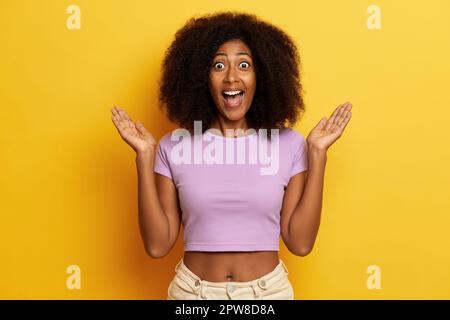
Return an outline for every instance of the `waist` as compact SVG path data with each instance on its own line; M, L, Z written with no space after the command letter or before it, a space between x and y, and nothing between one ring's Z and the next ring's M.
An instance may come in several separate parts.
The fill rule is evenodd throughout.
M233 252L207 252L185 251L183 260L185 265L194 273L203 280L214 282L233 281L241 282L254 280L274 270L279 261L278 251Z

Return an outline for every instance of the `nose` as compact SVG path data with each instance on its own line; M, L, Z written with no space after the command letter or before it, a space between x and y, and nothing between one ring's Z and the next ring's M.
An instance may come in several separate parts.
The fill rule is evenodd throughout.
M231 67L232 68L229 68L225 75L225 77L224 81L227 82L235 82L237 79L236 71L235 68Z

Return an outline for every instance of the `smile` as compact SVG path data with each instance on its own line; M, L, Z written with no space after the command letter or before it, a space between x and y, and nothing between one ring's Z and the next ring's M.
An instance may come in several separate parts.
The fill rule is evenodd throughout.
M225 105L229 108L234 108L239 107L242 103L243 99L245 95L245 92L241 90L234 90L232 91L223 91L222 93L222 97Z

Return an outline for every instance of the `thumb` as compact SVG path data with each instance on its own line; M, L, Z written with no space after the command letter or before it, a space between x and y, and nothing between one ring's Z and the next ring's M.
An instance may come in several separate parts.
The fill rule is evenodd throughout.
M135 124L136 122L136 127L140 133L144 135L148 135L149 133L144 126L140 121L136 121Z
M315 126L314 130L320 130L324 129L327 122L327 118L326 117L322 117L318 124Z

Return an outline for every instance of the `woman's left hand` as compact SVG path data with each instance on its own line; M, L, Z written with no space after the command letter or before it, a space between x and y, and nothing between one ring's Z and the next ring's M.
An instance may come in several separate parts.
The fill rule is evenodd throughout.
M323 117L316 126L310 133L307 138L308 148L311 148L326 151L342 134L344 130L352 115L351 110L352 106L350 102L346 102L335 109L332 115L329 119Z

